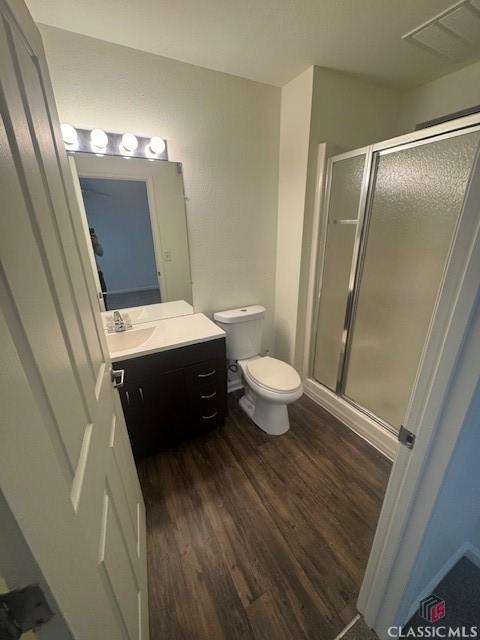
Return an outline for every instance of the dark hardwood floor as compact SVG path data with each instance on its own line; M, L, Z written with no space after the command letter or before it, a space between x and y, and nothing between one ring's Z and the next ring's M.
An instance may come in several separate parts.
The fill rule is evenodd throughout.
M391 466L388 460L305 396L289 407L291 430L280 438L263 434L239 409L236 396L229 395L229 417L223 428L146 460L138 466L147 509L150 620L151 640L305 639L332 640L356 613L355 604L368 556Z

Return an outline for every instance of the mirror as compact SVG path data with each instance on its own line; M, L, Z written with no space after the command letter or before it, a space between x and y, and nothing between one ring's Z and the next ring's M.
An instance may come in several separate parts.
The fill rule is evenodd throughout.
M128 309L135 323L193 312L190 266L182 168L180 163L158 160L75 153L70 158L72 169L76 174L77 195L80 201L84 227L101 310L110 312L117 309ZM131 308L139 308L137 313Z

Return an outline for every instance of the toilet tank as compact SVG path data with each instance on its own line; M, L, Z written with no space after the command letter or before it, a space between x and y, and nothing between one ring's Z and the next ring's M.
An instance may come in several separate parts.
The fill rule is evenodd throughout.
M258 305L245 307L224 311L214 313L214 320L226 333L226 342L227 358L231 360L240 360L252 357L260 354L261 350L263 323L265 312L265 307Z

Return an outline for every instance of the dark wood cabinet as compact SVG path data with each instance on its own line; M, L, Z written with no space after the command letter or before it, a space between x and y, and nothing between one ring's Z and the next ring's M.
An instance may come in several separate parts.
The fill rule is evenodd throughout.
M137 458L149 455L191 436L223 424L226 414L226 400L227 388L225 338L213 340L117 362L115 368L125 370L124 385L119 391L134 454Z

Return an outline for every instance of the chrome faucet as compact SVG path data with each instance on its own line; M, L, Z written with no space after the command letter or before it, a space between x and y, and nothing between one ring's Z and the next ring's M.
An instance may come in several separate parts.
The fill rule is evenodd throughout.
M114 310L114 331L117 332L122 332L126 330L126 325L125 321L120 312L116 310L115 312Z

